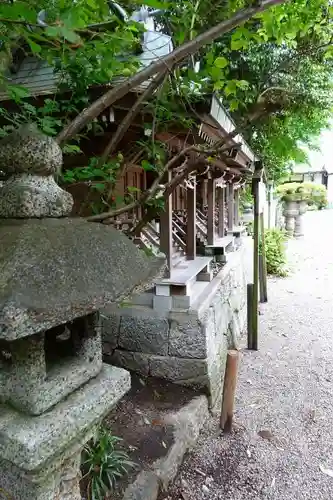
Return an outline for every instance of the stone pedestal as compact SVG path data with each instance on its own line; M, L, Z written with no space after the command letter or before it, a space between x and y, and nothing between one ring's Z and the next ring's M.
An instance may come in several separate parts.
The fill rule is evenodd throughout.
M31 416L18 412L6 405L0 406L0 492L4 492L11 498L18 500L81 500L79 490L81 449L93 435L100 421L130 388L130 374L124 370L109 366L104 366L100 374L49 411L39 416Z
M137 306L117 308L112 307L102 311L102 333L105 361L125 368L145 376L152 376L166 379L178 384L204 389L209 394L211 406L214 406L222 392L223 379L228 348L237 346L241 334L246 330L246 282L243 259L246 250L244 247L228 255L229 259L222 270L207 286L191 307L184 309L159 312L150 307Z

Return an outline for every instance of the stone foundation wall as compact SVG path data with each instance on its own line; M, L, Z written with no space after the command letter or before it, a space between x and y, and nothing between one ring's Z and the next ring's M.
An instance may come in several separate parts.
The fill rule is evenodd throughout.
M102 312L103 349L105 361L125 368L143 375L164 378L179 384L207 389L212 406L220 395L225 367L227 348L236 347L241 334L245 331L246 321L246 281L244 269L244 246L237 251L228 255L228 261L222 270L207 287L204 292L190 309L159 314L150 307L138 306L122 308L112 307Z

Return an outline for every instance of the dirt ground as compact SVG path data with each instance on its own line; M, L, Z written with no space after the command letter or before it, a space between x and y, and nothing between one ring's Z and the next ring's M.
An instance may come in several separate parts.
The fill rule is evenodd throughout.
M333 211L306 213L305 237L290 242L288 250L291 272L289 278L269 280L269 303L262 307L260 319L260 340L258 353L243 350L238 383L234 433L229 436L222 436L217 425L217 419L211 418L194 451L185 461L175 483L168 492L161 495L159 500L246 500L250 499L295 500L333 500L333 250Z

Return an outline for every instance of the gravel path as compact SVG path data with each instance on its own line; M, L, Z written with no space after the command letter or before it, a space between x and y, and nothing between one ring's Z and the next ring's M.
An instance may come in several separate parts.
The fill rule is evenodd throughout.
M333 210L306 214L305 235L302 239L290 241L288 250L292 271L287 279L269 280L269 303L262 308L259 353L243 351L238 386L236 420L237 427L231 437L222 437L216 428L216 420L210 422L195 451L184 464L175 485L165 497L169 500L239 500L243 499L306 500L333 500Z

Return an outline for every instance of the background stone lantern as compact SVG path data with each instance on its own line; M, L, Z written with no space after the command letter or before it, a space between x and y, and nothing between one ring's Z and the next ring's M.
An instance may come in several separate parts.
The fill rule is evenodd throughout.
M55 183L54 176L62 166L61 148L52 139L40 134L29 125L0 141L0 169L10 176L0 191L0 457L0 492L16 500L79 500L80 456L82 448L95 432L97 425L130 387L130 375L126 370L102 364L101 328L98 311L107 304L119 300L138 286L150 286L155 276L163 270L164 260L149 258L121 233L110 227L69 218L73 202L72 197Z

